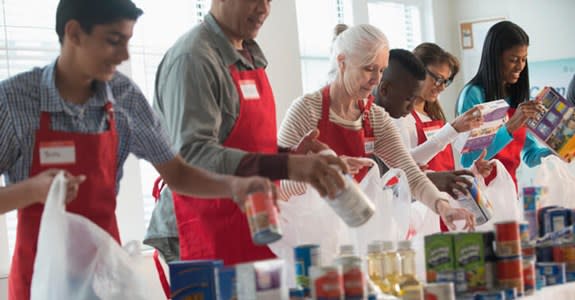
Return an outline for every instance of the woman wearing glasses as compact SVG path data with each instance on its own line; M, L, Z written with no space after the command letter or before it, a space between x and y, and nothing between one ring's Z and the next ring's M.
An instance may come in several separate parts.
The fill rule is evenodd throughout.
M455 171L455 161L450 143L456 138L458 134L480 126L483 121L479 108L472 109L449 123L447 122L439 101L439 95L448 87L459 70L459 62L455 57L434 43L422 43L413 50L414 55L422 61L427 71L427 76L422 86L419 96L414 101L414 107L410 115L396 121L404 142L409 149L412 156L422 169L433 171ZM491 165L480 157L475 164L478 171L482 174L489 174L491 170ZM441 230L446 232L448 228L440 221Z

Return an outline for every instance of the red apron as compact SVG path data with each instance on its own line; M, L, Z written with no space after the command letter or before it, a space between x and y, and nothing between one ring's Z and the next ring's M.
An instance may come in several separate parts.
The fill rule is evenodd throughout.
M207 259L223 259L225 266L245 262L272 258L276 258L267 246L257 246L253 244L246 217L231 199L203 199L185 196L173 193L174 207L180 240L180 260ZM263 68L254 70L238 71L235 66L231 66L230 71L240 99L240 112L232 131L223 144L226 147L240 149L248 152L277 153L277 137L275 104L270 84Z
M453 153L452 148L449 143L445 148L445 149L440 152L428 162L428 169L435 171L452 171L455 169L455 165ZM416 122L416 126L418 142L419 146L427 141L427 137L426 133L439 130L445 125L445 121L441 120L435 120L424 122L420 119L416 111L414 109L411 113L414 118ZM442 232L446 232L450 230L448 228L440 217L440 227Z
M36 131L32 165L30 171L30 177L50 168L64 169L75 175L82 174L87 176L86 181L81 184L77 198L66 206L67 211L82 215L95 223L108 232L120 243L120 239L115 214L116 198L117 145L118 141L112 105L109 101L104 107L108 115L109 129L103 133L91 134L73 132L53 131L51 127L51 117L49 112L41 112L39 129ZM9 276L9 300L25 300L30 298L30 291L40 222L44 204L34 204L22 209L18 210L18 223L15 249ZM40 164L40 150L55 146L75 147L75 162L52 164Z
M517 190L516 170L521 163L521 152L523 148L525 143L527 130L526 126L522 126L513 133L513 140L500 151L492 158L498 159L505 167L513 179ZM485 179L486 185L497 176L495 168L494 171ZM511 107L507 112L507 116L510 118L514 113L516 109Z
M358 104L363 115L362 122L363 130L354 130L346 128L334 123L330 122L329 118L330 104L330 86L328 85L322 89L322 116L318 123L318 128L320 132L318 140L326 144L339 155L345 155L355 157L367 157L374 152L374 142L375 140L373 130L370 123L369 116L370 108L373 102L373 96L370 95L367 102L364 107L364 101L359 99ZM353 177L356 181L360 182L370 169L365 167Z

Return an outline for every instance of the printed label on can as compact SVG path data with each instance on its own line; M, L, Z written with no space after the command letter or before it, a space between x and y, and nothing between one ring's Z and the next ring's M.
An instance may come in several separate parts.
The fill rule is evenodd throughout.
M351 176L345 174L344 178L346 182L346 186L344 190L339 193L335 199L328 199L327 202L347 225L351 227L356 227L361 225L368 221L372 217L375 212L375 207L371 200L366 196L357 183Z
M248 195L245 208L252 237L255 244L268 244L281 238L281 234L278 223L278 213L273 201L273 197L271 193L255 192Z

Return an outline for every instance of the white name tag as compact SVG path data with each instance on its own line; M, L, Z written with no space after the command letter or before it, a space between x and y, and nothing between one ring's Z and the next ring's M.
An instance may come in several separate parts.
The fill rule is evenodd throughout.
M374 153L375 147L375 139L373 138L366 138L364 146L364 150L366 154L370 154Z
M60 164L74 164L76 161L75 150L75 146L73 141L56 141L54 142L41 142L39 149L40 163L41 165Z
M239 82L241 91L245 100L259 100L260 98L259 91L258 93L256 82L253 80L240 80Z

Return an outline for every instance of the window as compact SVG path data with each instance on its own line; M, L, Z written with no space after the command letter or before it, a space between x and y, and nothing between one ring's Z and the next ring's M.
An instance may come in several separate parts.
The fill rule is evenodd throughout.
M152 105L154 92L154 82L157 68L164 54L179 37L195 25L201 22L209 10L212 0L175 0L179 3L171 3L172 7L178 7L178 9L166 10L164 2L156 0L135 0L136 4L144 10L144 14L139 20L135 27L134 37L131 42L131 52L130 67L133 80L139 85L149 101ZM147 162L140 159L139 163L141 179L141 185L144 204L144 230L148 226L155 204L151 193L154 181L159 175L153 166Z
M42 66L50 63L58 56L60 46L55 31L55 12L59 0L5 0L0 3L0 81L36 66ZM211 0L171 0L170 5L178 8L167 10L164 2L155 0L134 0L137 6L144 10L144 14L138 21L135 27L130 49L131 59L120 67L121 71L132 78L140 87L151 103L153 99L154 78L157 67L164 53L179 36L203 19L210 7ZM124 193L131 194L139 207L143 207L143 216L137 212L140 221L135 223L139 228L130 231L138 233L128 235L142 237L144 230L142 223L147 226L154 204L151 194L151 187L157 174L151 165L143 161L138 162L131 158L125 166L119 199ZM0 276L8 273L10 260L13 250L17 225L16 212L12 212L5 215L0 215ZM121 228L131 226L134 213L142 210L121 209L122 203L118 203L117 212ZM126 185L124 181L137 181L142 193L133 193L132 186ZM125 219L123 224L120 219Z
M420 7L422 7L416 3L387 1L381 0L370 0L368 3L369 23L377 27L385 33L389 41L391 48L401 48L411 50L422 42L422 31Z
M300 46L302 74L302 82L304 92L312 92L322 87L327 81L327 76L330 66L330 49L332 41L334 28L336 24L341 23L351 25L351 2L342 0L296 0L297 21Z

